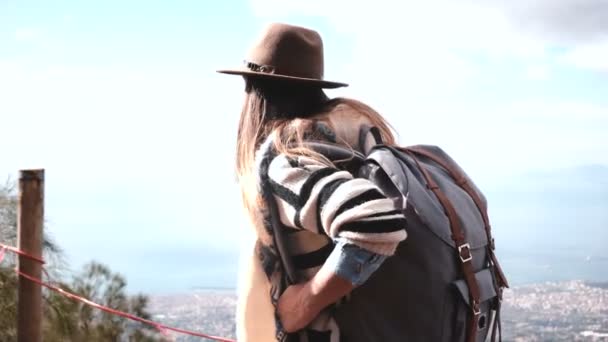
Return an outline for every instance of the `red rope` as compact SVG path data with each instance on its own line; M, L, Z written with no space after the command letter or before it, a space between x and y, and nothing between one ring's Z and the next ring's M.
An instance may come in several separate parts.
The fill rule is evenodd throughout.
M38 257L30 255L14 247L6 245L0 243L0 248L1 246L3 250L7 250L24 257L38 262L42 264L46 264L44 260Z
M15 268L16 273L22 277L67 297L98 309L108 313L123 317L135 321L155 327L160 332L165 335L167 331L172 331L183 334L210 339L215 341L224 342L236 342L236 340L214 336L172 327L136 316L128 313L117 310L95 303L85 298L64 290L60 288L44 282L41 280L26 274ZM0 243L0 262L2 261L6 250L10 251L39 262L44 263L43 260L29 255L13 247L4 245Z

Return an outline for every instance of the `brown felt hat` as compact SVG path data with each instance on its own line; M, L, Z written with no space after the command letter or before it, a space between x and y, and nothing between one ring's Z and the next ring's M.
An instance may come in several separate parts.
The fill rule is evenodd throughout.
M227 70L218 70L218 72L228 74L250 76L272 79L278 79L315 85L321 88L335 88L348 86L344 83L323 80L324 67L323 48L322 39L317 32L306 28L279 23L274 23L266 27L261 36L255 43L248 53L243 67Z

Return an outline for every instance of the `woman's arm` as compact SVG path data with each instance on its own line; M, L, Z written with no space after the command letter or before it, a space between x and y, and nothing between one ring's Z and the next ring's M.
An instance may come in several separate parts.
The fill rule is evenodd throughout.
M340 238L374 253L392 256L398 243L406 238L405 225L405 218L401 209L396 207L392 199L387 198L374 183L366 179L354 178L350 173L322 163L312 158L305 156L290 158L284 155L273 157L268 170L269 185L276 200L282 223L294 229L303 229L328 236L334 239Z
M293 285L287 288L279 300L278 305L278 313L285 332L295 332L305 327L326 307L331 304L336 302L341 298L351 292L355 286L348 280L338 275L329 268L324 266L316 274L312 279L304 283Z
M337 243L332 253L318 273L308 282L288 287L280 299L278 308L281 321L285 330L291 332L299 330L306 326L318 315L321 310L334 303L351 292L355 287L364 283L378 268L386 260L387 256L375 254L349 243L342 239L338 239Z

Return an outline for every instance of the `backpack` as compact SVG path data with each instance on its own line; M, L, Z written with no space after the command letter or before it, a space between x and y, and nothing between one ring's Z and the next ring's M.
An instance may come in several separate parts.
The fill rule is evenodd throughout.
M378 128L365 126L361 131L359 140L364 154L325 142L309 142L308 146L332 160L337 167L348 170L355 176L371 180L406 213L408 238L399 245L395 254L387 260L364 284L353 290L347 298L334 306L334 316L340 329L341 342L368 342L435 341L464 342L485 341L491 329L491 341L500 340L500 313L503 289L509 285L498 263L488 217L485 197L452 158L437 146L419 145L406 148L383 145ZM277 222L276 209L270 205L274 239L287 282L292 279L293 267ZM375 144L370 148L364 149L371 136Z

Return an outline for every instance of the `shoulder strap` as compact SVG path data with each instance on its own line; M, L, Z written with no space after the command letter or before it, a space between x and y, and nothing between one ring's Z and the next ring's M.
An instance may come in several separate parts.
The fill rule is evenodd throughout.
M465 236L462 229L460 220L452 203L439 187L427 170L418 160L413 151L406 149L402 149L406 153L410 155L423 175L427 184L427 188L431 190L436 196L443 208L448 218L453 240L456 244L460 261L461 267L469 292L471 304L471 318L468 323L467 336L467 342L474 342L476 339L476 334L480 311L480 302L481 292L474 271L472 264L472 252L469 244L465 240Z
M410 147L406 148L400 148L400 150L410 152L427 158L433 161L445 169L458 185L472 198L482 217L487 237L490 247L489 252L491 260L495 267L500 283L501 287L509 287L507 279L499 264L494 252L495 248L494 240L491 231L491 227L487 211L487 207L483 202L476 191L472 187L464 175L454 167L441 158L429 151L418 147Z
M276 201L274 197L266 200L270 216L270 221L273 233L273 242L276 247L285 276L287 285L291 285L297 283L295 268L294 266L286 245L285 229L280 221L280 215L279 215Z
M367 140L370 134L373 138L376 145L380 145L384 143L382 139L380 130L376 126L363 125L360 130L359 137L359 148L365 155L368 151L367 146Z

